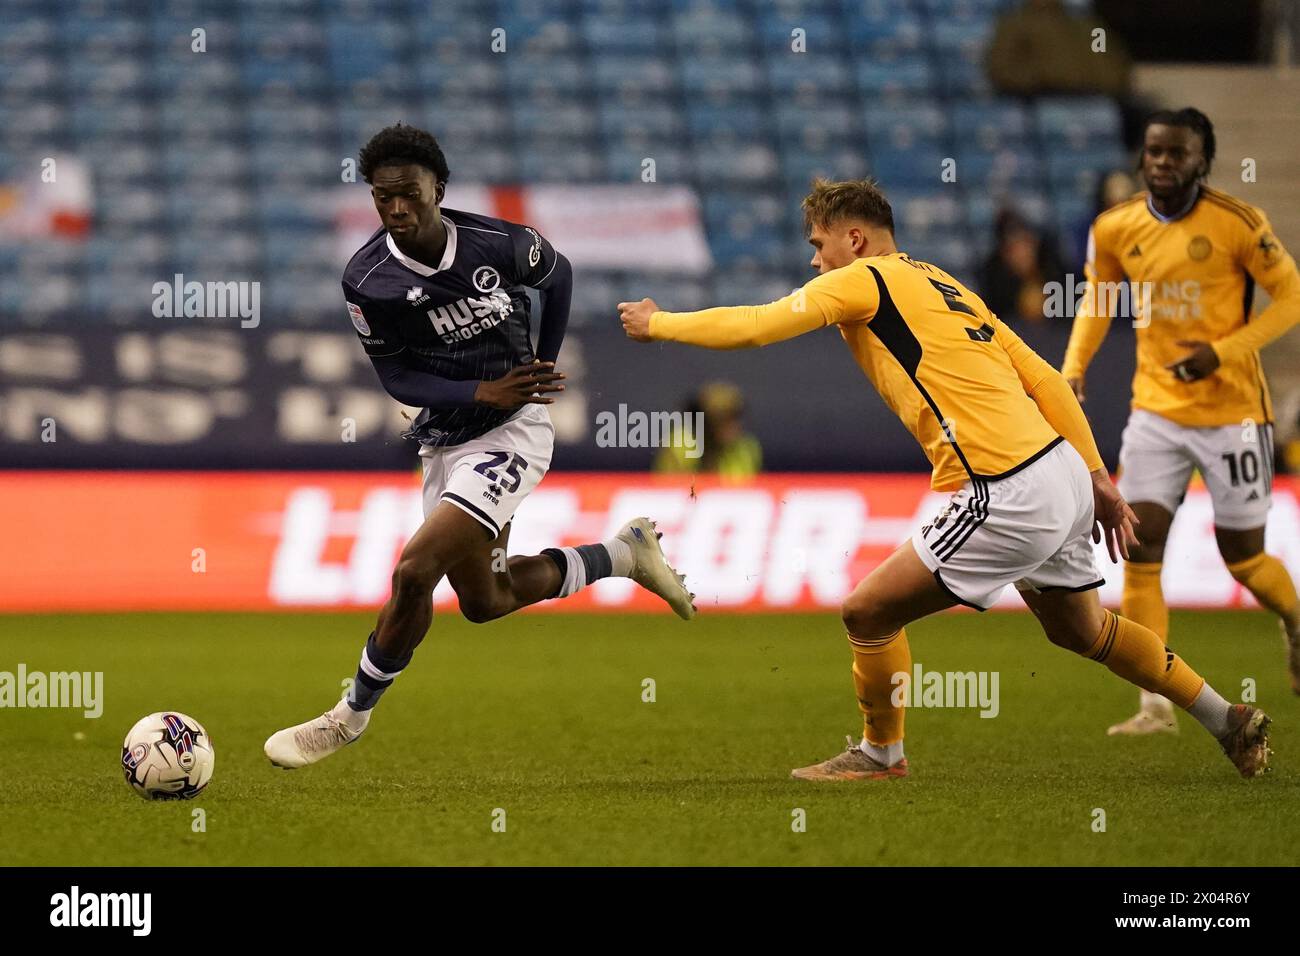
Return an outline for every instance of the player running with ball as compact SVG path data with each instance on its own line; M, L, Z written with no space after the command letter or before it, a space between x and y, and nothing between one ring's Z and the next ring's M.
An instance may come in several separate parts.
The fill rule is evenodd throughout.
M401 124L379 131L361 151L359 165L383 224L345 267L343 288L351 321L388 394L404 404L423 408L412 429L423 464L423 524L403 549L393 574L391 595L365 645L351 694L319 717L274 733L266 742L265 753L278 767L293 768L316 762L361 736L379 699L406 666L432 623L432 591L444 576L450 580L465 618L477 623L495 619L542 600L568 596L601 577L624 575L664 599L682 619L696 613L682 580L664 559L652 524L642 517L629 522L608 541L505 559L512 515L543 477L551 461L554 433L546 407L565 386L555 364L567 324L572 280L569 262L533 229L494 218L440 208L449 173L443 153L432 135ZM530 303L525 286L540 290L542 303L537 349L530 340Z
M852 673L864 725L863 741L831 759L793 771L795 778L818 781L884 779L909 775L903 746L904 708L893 703L894 675L913 670L905 625L959 603L982 610L992 605L1005 586L1013 582L1053 643L1097 662L1145 690L1164 695L1193 715L1216 739L1243 777L1255 777L1267 767L1269 718L1258 708L1230 704L1149 629L1103 608L1095 590L1101 583L1091 542L1104 536L1113 561L1134 542L1133 513L1108 478L1083 412L1064 377L1034 353L961 283L934 265L912 260L895 248L892 208L873 182L817 182L803 204L813 266L822 274L790 295L769 305L709 309L691 313L664 312L650 299L619 304L622 325L634 341L673 341L720 349L761 346L835 325L864 373L920 443L933 467L932 488L954 493L947 507L859 583L841 609L854 659Z
M1165 638L1170 620L1160 584L1164 550L1173 517L1184 497L1193 469L1199 470L1212 498L1216 544L1230 574L1278 617L1288 643L1291 687L1300 694L1300 599L1284 564L1263 550L1273 475L1272 406L1257 351L1300 321L1300 275L1260 210L1203 184L1215 154L1214 128L1204 114L1191 108L1154 114L1146 121L1140 169L1148 190L1100 215L1091 227L1085 271L1088 284L1072 332L1062 371L1083 402L1085 372L1112 322L1108 296L1098 294L1099 282L1111 289L1128 280L1150 284L1150 312L1137 323L1137 362L1130 419L1122 436L1119 484L1141 521L1137 543L1126 563L1121 612ZM1163 696L1143 690L1137 715L1110 728L1110 734L1132 735L1176 731L1174 708ZM1274 301L1258 317L1250 316L1255 282L1264 287Z

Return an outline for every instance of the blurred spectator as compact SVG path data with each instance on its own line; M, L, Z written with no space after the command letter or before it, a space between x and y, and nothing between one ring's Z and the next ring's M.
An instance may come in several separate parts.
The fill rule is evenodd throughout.
M703 423L702 433L695 433L697 457L690 457L687 453L690 449L682 434L676 434L672 446L661 449L655 461L655 471L666 474L701 473L717 474L727 479L744 480L761 472L761 446L755 437L743 429L744 399L738 387L725 382L705 384L691 399L686 412L691 415L701 414Z
M1055 244L1014 211L1004 209L998 214L995 224L995 247L980 270L980 294L990 309L1004 321L1044 322L1045 282L1063 281L1064 273Z
M999 17L987 54L987 71L992 85L1001 93L1022 96L1046 94L1101 94L1121 98L1128 92L1131 62L1123 42L1114 31L1106 31L1104 52L1093 52L1093 29L1105 28L1098 19L1071 14L1059 0L1028 0L1023 6Z
M1081 277L1083 264L1086 258L1087 237L1093 221L1102 213L1131 197L1139 191L1137 180L1131 172L1121 169L1115 169L1105 175L1099 183L1092 212L1073 227L1068 238L1069 243L1067 267Z

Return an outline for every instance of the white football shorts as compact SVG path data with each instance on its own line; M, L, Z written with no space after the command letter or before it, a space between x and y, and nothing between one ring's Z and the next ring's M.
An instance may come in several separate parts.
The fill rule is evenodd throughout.
M1134 408L1122 435L1118 489L1128 502L1152 502L1174 513L1183 500L1194 468L1200 471L1212 500L1215 526L1230 530L1246 530L1265 526L1270 505L1273 476L1273 425L1247 423L1205 428L1183 426L1147 410Z
M554 429L546 406L529 403L507 421L478 437L457 445L447 446L422 445L419 452L423 465L422 503L425 519L441 501L449 502L481 523L493 539L499 535L526 496L536 487L549 468L554 447Z
M1063 439L1043 455L1007 477L994 481L968 481L935 519L914 532L911 540L917 553L943 589L960 603L983 611L993 606L1006 584L1014 583L1020 591L1072 590L1078 592L1100 587L1104 582L1097 569L1091 537L1094 509L1092 483L1086 464L1072 446Z

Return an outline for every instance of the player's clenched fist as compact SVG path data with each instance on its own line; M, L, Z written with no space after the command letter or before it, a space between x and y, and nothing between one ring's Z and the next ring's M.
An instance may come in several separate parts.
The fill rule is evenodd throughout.
M566 375L554 371L556 363L535 361L532 365L517 366L498 379L480 382L474 397L476 402L500 409L513 409L525 404L551 404L555 399L544 397L546 393L564 391L564 385L554 384L564 379Z
M622 302L618 304L620 318L626 334L631 339L641 342L651 342L650 329L650 316L660 309L651 298L644 298L639 302Z
M1177 361L1165 367L1171 371L1182 381L1187 382L1198 381L1213 373L1220 365L1219 356L1210 343L1197 340L1179 340L1175 343L1181 348L1190 349L1189 353Z

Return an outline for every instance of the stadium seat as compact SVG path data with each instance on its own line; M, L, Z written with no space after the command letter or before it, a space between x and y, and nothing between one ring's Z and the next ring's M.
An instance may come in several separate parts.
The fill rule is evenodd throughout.
M928 58L921 56L901 56L892 60L874 58L857 61L854 66L858 89L867 102L872 102L881 97L897 98L927 96L934 92L936 84L935 77Z
M601 134L613 141L621 141L633 137L679 137L685 132L686 126L682 113L675 102L664 100L642 105L635 110L629 110L608 102L603 102L599 108L599 119Z
M665 94L676 89L678 81L674 60L660 55L608 55L597 51L594 56L594 76L596 88L603 94L623 92L648 95Z
M679 51L692 56L716 56L738 49L752 47L756 41L756 34L751 22L735 11L724 11L705 6L676 13L672 16L671 23L673 38Z
M901 12L880 19L852 14L848 16L850 48L855 51L865 51L869 56L885 55L915 55L923 53L925 42L925 24L922 18L914 14Z
M764 11L760 16L758 35L758 42L763 53L768 56L791 55L811 58L841 54L844 44L843 33L839 18L822 14L818 6L809 6L802 10L786 13L782 8Z
M1118 106L1114 101L1104 98L1087 97L1083 98L1043 98L1036 101L1034 107L1039 135L1049 152L1062 146L1075 150L1087 148L1098 141L1115 142L1121 139L1121 119Z
M845 59L782 54L765 59L769 90L778 103L783 106L797 106L801 109L821 110L835 101L844 104L853 97L854 76Z
M717 57L686 60L681 65L681 83L690 103L690 94L707 93L720 93L746 96L761 90L764 84L764 78L757 64L749 58Z
M659 20L648 16L625 16L592 14L584 17L582 24L583 35L589 48L609 52L637 53L648 54L662 49L667 38Z
M745 101L737 101L724 106L717 106L707 103L691 103L686 110L689 131L697 140L717 138L764 135L770 131L768 113L758 101L750 99Z
M993 150L1006 146L1017 146L1023 144L1034 135L1032 120L1029 112L1019 101L1011 99L960 101L951 106L953 130L958 142L974 144L985 150Z
M1005 188L1035 188L1041 185L1043 173L1037 152L1031 149L1009 147L993 150L986 150L976 147L969 147L957 151L957 180L967 187L1000 189Z
M1118 143L1114 143L1076 152L1068 151L1047 152L1048 181L1054 193L1090 201L1094 200L1102 178L1111 170L1131 168L1131 163Z
M920 146L942 147L946 145L948 130L947 116L937 104L921 100L898 105L869 104L863 115L863 121L869 143L882 147L905 148Z

